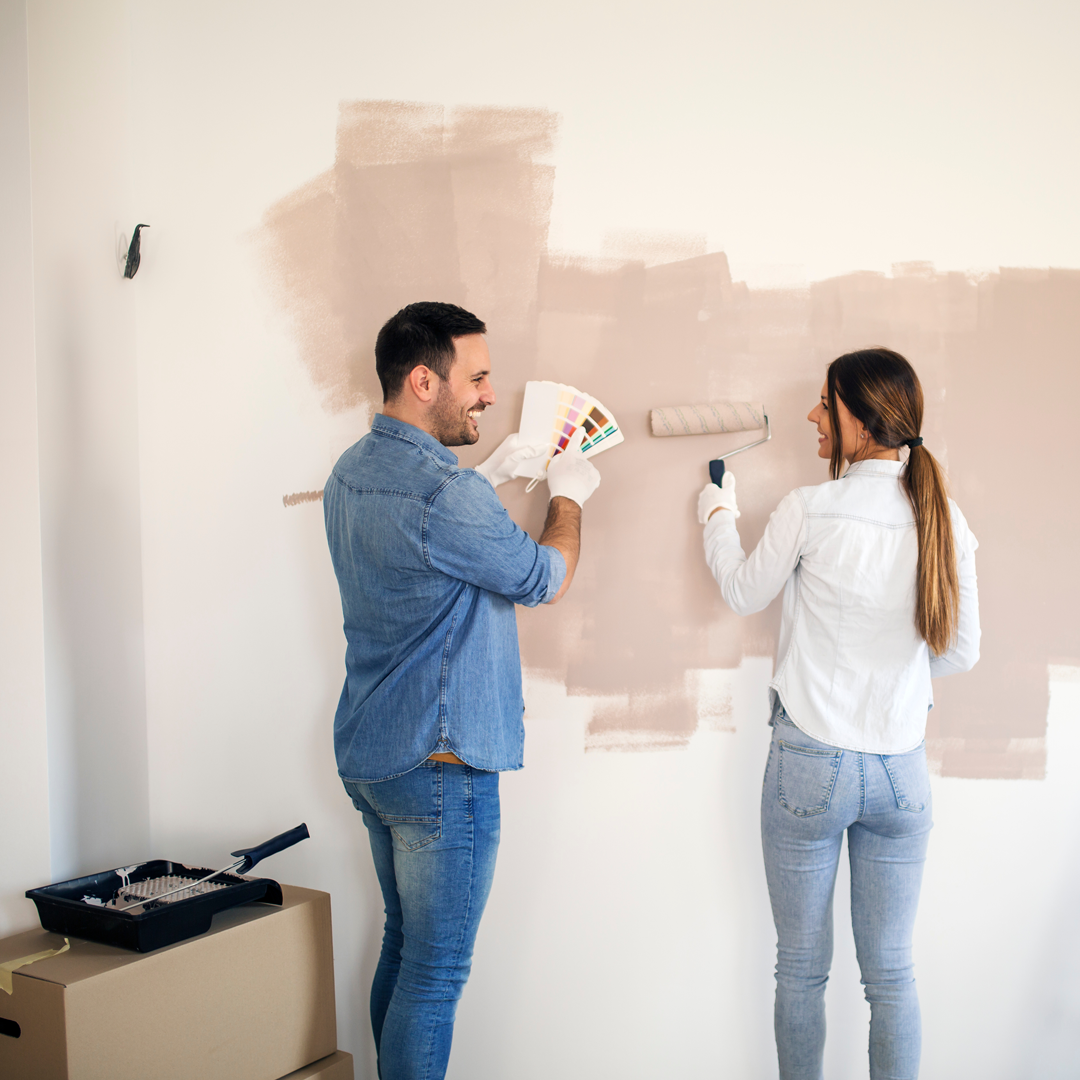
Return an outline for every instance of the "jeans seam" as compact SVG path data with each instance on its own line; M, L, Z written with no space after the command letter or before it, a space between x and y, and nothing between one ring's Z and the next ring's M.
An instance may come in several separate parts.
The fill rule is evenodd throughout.
M424 1077L430 1077L432 1073L435 1043L435 1035L438 1019L433 1018L428 1033L428 1040L427 1059L424 1071Z
M469 856L470 860L468 898L465 906L464 917L461 921L461 929L458 938L453 967L457 969L460 965L466 931L469 924L475 889L476 859L476 840L475 827L470 818L470 823L468 827L470 844L469 849ZM431 1033L427 1074L430 1074L431 1062L434 1049L434 1026Z
M388 824L388 827L394 836L402 843L404 850L411 853L417 852L437 841L441 839L441 821L436 827L435 832L431 835L419 841L410 844L393 826L393 824Z

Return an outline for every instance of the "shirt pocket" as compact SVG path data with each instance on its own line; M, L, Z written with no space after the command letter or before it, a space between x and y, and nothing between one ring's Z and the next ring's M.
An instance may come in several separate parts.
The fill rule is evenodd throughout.
M930 783L924 744L915 751L901 755L882 755L881 760L889 776L896 800L897 806L900 810L915 813L923 813L930 801Z
M782 806L797 817L808 817L824 813L828 810L843 751L821 749L799 746L778 739L778 777L779 799Z

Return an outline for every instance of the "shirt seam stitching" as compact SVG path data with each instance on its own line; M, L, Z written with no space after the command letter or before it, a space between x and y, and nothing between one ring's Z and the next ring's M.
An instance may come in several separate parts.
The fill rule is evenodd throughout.
M394 438L414 446L443 464L455 467L453 463L430 447L405 433L373 424L369 433L382 437Z
M432 494L427 498L421 521L421 542L425 563L432 572L442 573L435 568L431 559L428 539L429 519L435 501L448 485L454 481L460 474L456 473L448 476L443 480Z
M900 529L909 528L915 525L914 519L901 523L891 523L872 518L859 515L839 513L821 512L814 512L807 510L807 516L816 518L848 520L871 524L890 529Z
M798 625L802 604L801 589L796 588L795 611L792 622L792 629L788 647L782 662L778 666L777 671L772 682L779 682L786 671L786 667L795 644L795 631ZM810 517L806 505L805 498L800 490L796 490L804 512L804 519L800 530L803 535L799 548L799 553L793 573L797 573L802 554L808 544L809 536L809 525Z

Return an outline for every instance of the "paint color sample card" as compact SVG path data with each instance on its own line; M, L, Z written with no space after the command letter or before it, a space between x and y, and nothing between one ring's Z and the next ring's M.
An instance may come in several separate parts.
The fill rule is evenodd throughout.
M579 427L585 431L581 449L587 458L622 442L624 437L610 411L595 398L568 385L545 381L528 381L526 387L519 431L523 441L548 445L544 454L521 463L515 471L514 476L528 477L535 481L542 478L550 460L564 450Z

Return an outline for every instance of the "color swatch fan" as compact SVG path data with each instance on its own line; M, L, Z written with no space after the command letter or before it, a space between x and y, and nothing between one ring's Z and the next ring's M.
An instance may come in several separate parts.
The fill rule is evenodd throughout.
M546 381L528 381L526 387L519 432L525 443L548 444L543 455L523 461L515 471L514 476L531 478L527 490L531 490L543 477L550 460L563 451L579 427L585 431L581 449L585 457L590 457L622 442L624 437L610 411L595 398L568 385Z

